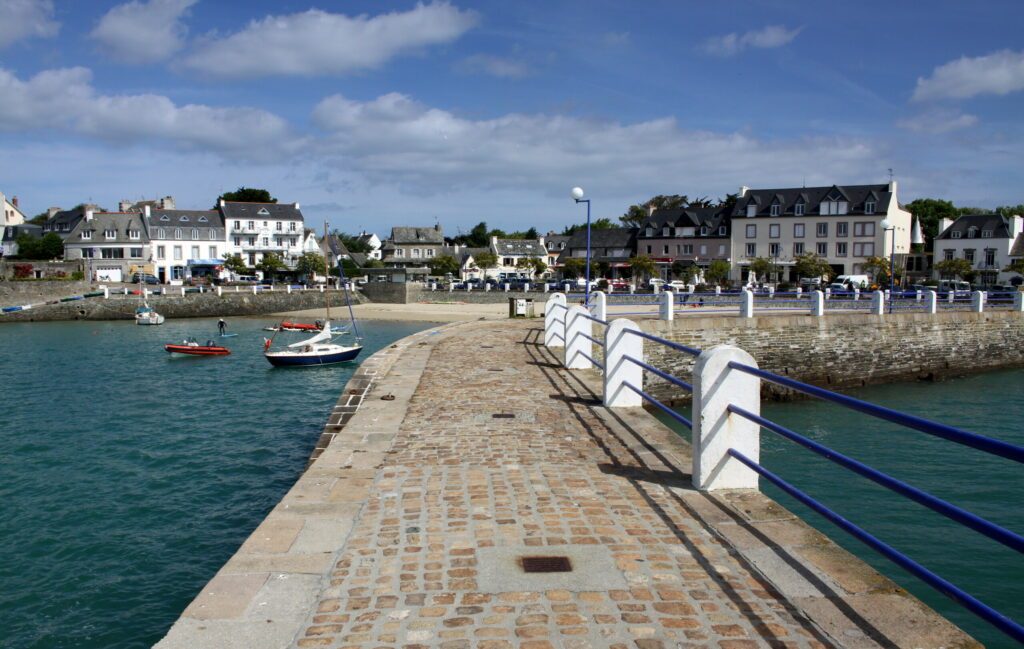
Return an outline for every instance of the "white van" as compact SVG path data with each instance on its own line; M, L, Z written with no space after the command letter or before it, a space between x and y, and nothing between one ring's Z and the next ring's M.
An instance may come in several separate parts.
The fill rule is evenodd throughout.
M956 294L971 294L971 287L968 282L961 280L939 280L938 292L947 293L951 290Z
M867 274L859 274L857 275L838 275L833 282L845 285L852 284L853 288L867 289L871 284L871 280Z

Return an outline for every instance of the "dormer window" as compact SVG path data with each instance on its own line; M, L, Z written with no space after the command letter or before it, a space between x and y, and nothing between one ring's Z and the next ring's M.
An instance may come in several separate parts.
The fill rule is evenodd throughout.
M197 228L193 228L191 233L193 241L199 239L199 229Z
M92 230L85 230L81 232L81 239L84 240L91 240L92 238Z
M157 238L160 239L166 239L166 233L165 229L161 227L162 228L158 228L157 233Z
M208 221L207 217L203 216L201 216L197 219L199 223L200 222L203 223L209 222Z
M177 227L174 231L174 237L177 241L178 240L182 239L182 229Z
M752 217L756 216L757 211L757 207L755 203L752 202L747 205L746 210L746 217Z
M183 214L180 218L180 222L187 222L189 221L189 217L184 215Z
M132 240L139 240L140 238L140 231L138 230L128 230L129 238Z
M876 203L871 200L865 202L865 209L864 207L865 214L875 214L875 209Z
M115 229L105 229L104 232L105 239L110 240L116 239L117 234Z
M781 212L781 207L778 203L770 205L770 216L779 216Z
M801 216L805 214L805 203L801 200L794 205L794 214L797 216Z
M662 235L666 237L671 236L670 233L670 227L665 225L662 229Z
M951 231L951 238L956 239L962 238L961 237L961 232L957 231L953 231L952 233Z
M645 236L649 237L653 236L653 228L648 226L645 230Z
M720 226L718 230L718 234L721 236L725 236L726 234L726 230L727 230L726 226Z
M170 221L170 217L167 215L162 215L159 220L163 222L168 222Z
M702 226L700 230L700 233L703 237L707 235L709 231L707 226Z
M967 238L971 239L976 238L977 232L977 228L973 226L969 228L967 232L968 236Z
M257 213L259 215L265 216L269 216L270 214L268 210L265 207L260 209Z
M982 235L981 233L982 238L991 238L993 234L994 233L990 230L982 230Z
M209 231L209 239L212 240L217 240L217 233L216 228L210 228Z

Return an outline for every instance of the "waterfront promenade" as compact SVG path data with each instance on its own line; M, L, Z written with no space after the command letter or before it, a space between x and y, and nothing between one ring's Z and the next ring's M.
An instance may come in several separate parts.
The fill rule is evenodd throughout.
M709 496L690 486L688 445L641 408L610 411L601 406L596 372L567 372L544 345L538 320L454 324L410 337L370 358L345 391L319 445L318 458L278 506L188 608L159 647L426 647L500 649L721 647L977 647L971 639L889 581L756 491L736 490ZM564 572L525 572L533 557Z

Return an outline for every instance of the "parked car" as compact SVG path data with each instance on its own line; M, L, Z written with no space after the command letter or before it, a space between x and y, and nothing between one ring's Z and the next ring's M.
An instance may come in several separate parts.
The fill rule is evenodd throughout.
M150 284L155 285L160 283L157 277L151 274L140 273L136 273L132 275L131 283L136 283L143 282L146 284Z
M664 285L663 288L664 290L668 290L680 292L687 292L689 287L684 282L680 281L671 281Z
M612 289L617 291L622 290L628 290L630 285L629 281L624 279L612 279L608 281L609 285Z

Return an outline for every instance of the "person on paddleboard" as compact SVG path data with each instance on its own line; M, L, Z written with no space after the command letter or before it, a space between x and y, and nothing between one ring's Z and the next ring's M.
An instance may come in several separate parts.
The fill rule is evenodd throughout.
M223 319L219 319L218 322L218 327L219 333L222 337L226 332L226 323Z

